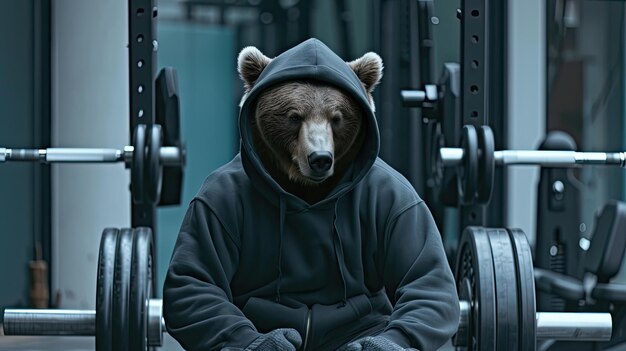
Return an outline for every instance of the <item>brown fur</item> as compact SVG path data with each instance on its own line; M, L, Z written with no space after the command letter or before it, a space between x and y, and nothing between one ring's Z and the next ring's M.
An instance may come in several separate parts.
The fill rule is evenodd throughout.
M255 147L270 175L287 191L311 203L321 200L333 189L357 154L363 141L362 113L358 104L350 97L339 90L330 86L311 82L288 82L269 89L261 94L257 101L255 118L252 122ZM331 124L333 133L335 170L332 176L320 183L313 182L301 174L294 156L298 154L300 124L289 119L291 113L295 113L306 118L322 118ZM333 122L333 117L339 118Z
M338 183L361 149L366 133L361 106L349 95L334 87L326 84L303 81L290 81L270 88L260 94L256 99L256 114L251 120L255 148L264 166L271 176L285 190L312 204L324 199ZM302 174L301 164L307 164L306 157L302 151L301 128L302 122L311 120L327 124L328 130L332 130L334 165L334 173L318 183ZM249 47L241 51L238 60L238 69L247 92L253 87L262 71L272 61L255 48ZM371 93L382 75L382 61L379 56L373 53L367 53L362 57L347 64L352 68L361 81L370 99L372 110L373 104ZM294 120L291 116L299 116L300 121Z

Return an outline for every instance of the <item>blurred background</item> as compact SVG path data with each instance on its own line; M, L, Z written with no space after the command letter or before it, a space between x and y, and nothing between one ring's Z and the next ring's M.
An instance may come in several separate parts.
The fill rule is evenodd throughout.
M321 40L348 62L371 50L380 54L385 66L384 77L375 95L382 142L380 156L407 177L420 194L425 188L420 110L403 108L398 91L428 83L419 74L420 64L416 0L159 0L157 23L157 67L172 66L178 70L182 133L188 149L182 205L159 209L157 245L159 288L162 282L186 206L210 172L231 159L239 150L236 116L243 89L236 72L236 56L243 47L253 44L270 58L312 36ZM535 149L549 130L565 130L573 136L580 150L626 150L624 19L626 9L622 1L568 0L489 0L492 39L488 61L496 74L491 86L492 121L498 148ZM0 146L28 148L57 146L121 148L129 143L128 36L127 2L123 0L0 0ZM0 308L29 306L29 264L38 249L49 265L50 303L61 308L94 308L96 267L100 237L103 227L126 227L130 225L129 175L122 165L50 165L15 163L0 165ZM489 207L488 225L522 227L533 242L536 220L538 168L517 168L498 172L496 191ZM459 61L460 23L456 16L459 0L435 0L432 19L433 76L438 81L444 63ZM583 186L584 232L590 230L594 213L609 199L624 199L626 193L624 171L591 166L575 173ZM458 232L458 224L449 218L442 232Z

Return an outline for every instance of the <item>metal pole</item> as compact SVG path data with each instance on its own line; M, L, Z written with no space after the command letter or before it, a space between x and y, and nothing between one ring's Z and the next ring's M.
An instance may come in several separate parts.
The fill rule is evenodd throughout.
M4 313L4 329L5 335L95 335L95 324L96 312L92 310L55 310L33 309L7 309ZM537 339L568 340L610 341L612 330L612 316L608 313L589 313L537 312L536 316L537 330ZM148 320L149 329L148 334L151 340L151 345L157 344L156 338L166 332L162 315L162 299L151 299L148 303ZM460 301L460 307L461 311L459 323L459 332L469 333L468 324L470 319L471 307L467 301ZM466 336L463 340L469 340Z
M35 149L14 149L0 148L0 162L15 161L40 162L43 163L109 163L122 162L131 163L134 150L134 146L125 146L123 150L118 149L96 148L57 148ZM178 147L170 146L160 147L160 160L162 165L169 166L176 166L184 164L184 156Z
M552 151L554 150L503 150L494 152L494 157L496 165L506 166L511 165L536 165L548 167L575 167L583 165L609 165L622 167L626 167L626 152L616 152L612 153L598 152ZM464 156L464 151L460 148L440 148L440 156L444 166L457 166L461 164Z

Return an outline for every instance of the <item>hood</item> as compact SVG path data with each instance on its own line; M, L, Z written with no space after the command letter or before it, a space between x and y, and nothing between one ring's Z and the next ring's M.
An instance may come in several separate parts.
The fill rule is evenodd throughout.
M364 85L352 68L322 42L316 39L309 39L285 52L273 59L267 65L252 85L247 85L248 89L242 100L239 118L239 129L241 137L241 152L244 169L257 189L261 191L272 202L278 205L277 193L288 202L291 208L295 207L302 209L327 203L341 196L352 189L367 174L377 157L379 150L379 132L374 113L374 106ZM308 80L322 82L335 86L353 97L362 106L366 136L360 152L342 180L326 198L314 205L310 205L303 200L283 190L264 168L262 162L255 149L252 135L250 119L255 115L255 100L261 92L276 84L294 80Z

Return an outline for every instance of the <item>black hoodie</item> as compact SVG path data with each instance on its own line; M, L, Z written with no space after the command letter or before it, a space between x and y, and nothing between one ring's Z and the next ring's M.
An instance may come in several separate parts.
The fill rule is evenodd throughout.
M459 304L453 277L446 260L439 233L427 207L404 177L378 158L379 138L376 120L364 87L350 67L319 40L310 39L278 56L267 66L242 102L239 123L242 140L240 153L229 163L209 175L190 205L181 227L164 285L163 306L168 332L188 350L218 350L225 347L244 348L262 333L278 328L295 328L301 334L305 350L332 350L361 336L379 334L406 348L413 347L423 351L436 349L452 336L458 326ZM269 176L254 148L250 127L257 95L272 85L288 80L312 80L331 84L352 95L363 107L367 134L362 150L342 181L324 200L312 205L285 191Z

